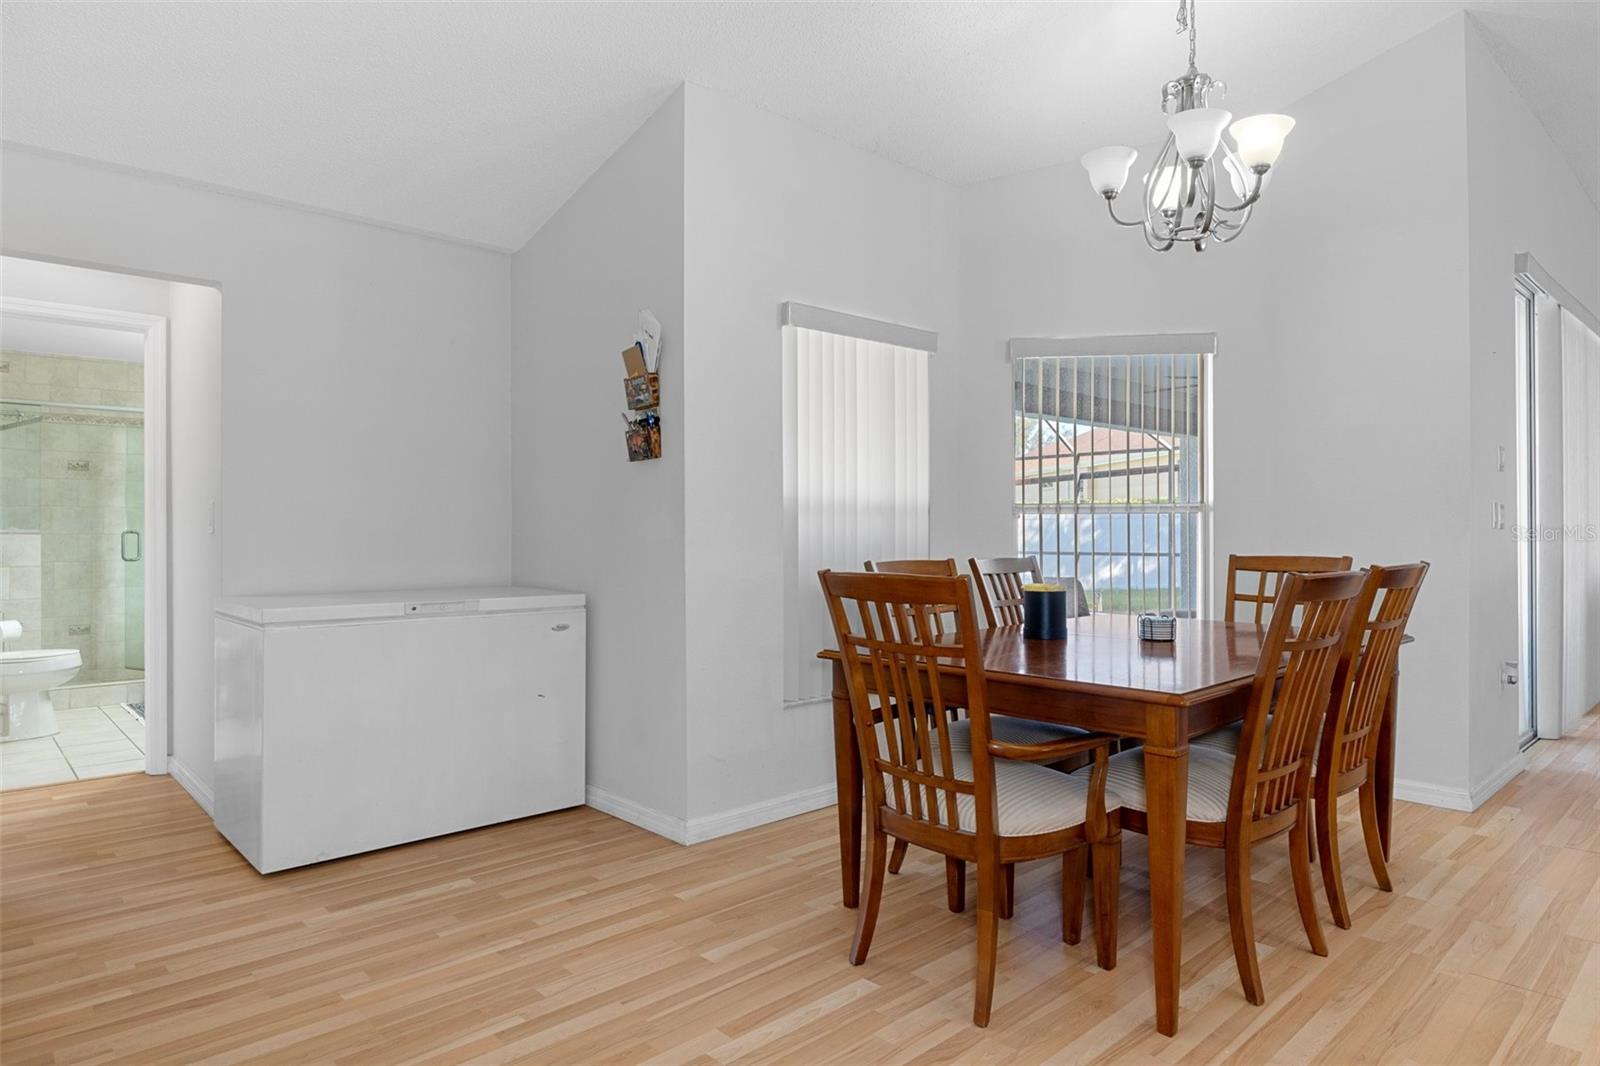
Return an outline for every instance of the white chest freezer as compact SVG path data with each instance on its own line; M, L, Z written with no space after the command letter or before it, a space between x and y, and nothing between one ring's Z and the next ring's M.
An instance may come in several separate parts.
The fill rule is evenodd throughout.
M585 608L582 594L535 588L497 587L223 599L216 605L215 822L226 838L263 873L582 804L585 800Z

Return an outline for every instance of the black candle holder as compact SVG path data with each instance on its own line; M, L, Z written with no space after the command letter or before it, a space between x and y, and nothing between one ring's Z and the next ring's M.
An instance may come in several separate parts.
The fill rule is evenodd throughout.
M1036 640L1066 640L1067 634L1068 607L1066 590L1060 586L1050 585L1024 586L1023 594L1024 638Z

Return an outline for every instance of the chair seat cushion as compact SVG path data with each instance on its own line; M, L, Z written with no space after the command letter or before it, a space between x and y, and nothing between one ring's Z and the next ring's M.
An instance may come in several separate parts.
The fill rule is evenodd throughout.
M1242 722L1236 722L1190 739L1191 746L1199 745L1236 755L1238 750L1242 733ZM1270 733L1272 714L1267 716L1267 728Z
M1189 750L1187 819L1191 821L1224 822L1227 817L1234 762L1232 754L1195 744ZM1136 749L1113 756L1109 761L1108 796L1114 791L1120 799L1121 806L1141 811L1147 810L1143 749ZM1070 775L1087 783L1090 769L1086 768Z
M1075 727L1000 715L990 715L991 736L994 740L1015 745L1038 745L1079 738L1089 735L1087 731ZM952 749L966 751L971 751L971 721L964 718L950 724Z
M1053 832L1082 824L1086 819L1089 785L1088 778L1065 774L1039 765L1012 760L994 759L999 834L1006 836L1028 836ZM961 830L976 832L976 797L969 795L957 795L957 811ZM972 780L972 760L969 753L953 753L956 775L961 780ZM1109 787L1106 793L1107 811L1117 809L1122 803Z
M1236 723L1211 731L1191 739L1191 749L1195 746L1203 746L1232 755L1237 753L1242 732L1242 723Z
M1089 778L1061 773L1045 766L997 757L994 761L999 831L1004 836L1028 836L1053 832L1083 823L1086 819ZM976 799L969 794L956 797L959 826L963 831L976 832ZM956 777L961 780L974 781L971 751L952 746L951 759ZM1109 812L1121 805L1119 798L1108 787L1105 806ZM885 733L881 722L877 728L880 755L884 753ZM934 748L934 763L942 763L938 750ZM946 794L939 793L939 803L943 806ZM890 805L894 803L892 786L889 791Z

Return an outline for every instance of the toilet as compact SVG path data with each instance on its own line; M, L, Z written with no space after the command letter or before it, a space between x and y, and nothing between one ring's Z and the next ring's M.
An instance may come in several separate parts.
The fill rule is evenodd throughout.
M9 650L0 652L0 730L0 742L5 742L51 736L58 732L57 717L48 691L70 681L81 668L82 662L79 649Z

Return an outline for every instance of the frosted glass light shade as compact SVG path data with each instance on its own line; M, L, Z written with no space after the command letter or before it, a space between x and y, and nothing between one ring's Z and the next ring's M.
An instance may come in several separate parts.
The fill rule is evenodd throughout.
M1258 177L1248 171L1235 154L1229 152L1224 155L1223 165L1235 195L1242 201L1248 198L1251 192L1257 188L1264 192L1271 182L1275 170L1269 170Z
M1081 162L1088 174L1091 185L1097 193L1104 195L1108 193L1120 193L1126 182L1130 168L1138 155L1134 149L1123 146L1107 146L1090 151L1082 157Z
M1216 150L1222 134L1232 117L1227 110L1215 108L1197 108L1177 113L1169 117L1168 126L1174 136L1179 156L1186 161L1209 158Z
M1276 163L1282 150L1285 139L1296 123L1290 116L1271 114L1262 114L1247 117L1233 123L1230 131L1238 147L1238 156L1245 167L1272 166Z
M1144 180L1148 189L1153 189L1152 201L1156 210L1168 212L1177 210L1183 197L1184 185L1184 169L1177 164L1172 164L1145 176Z

